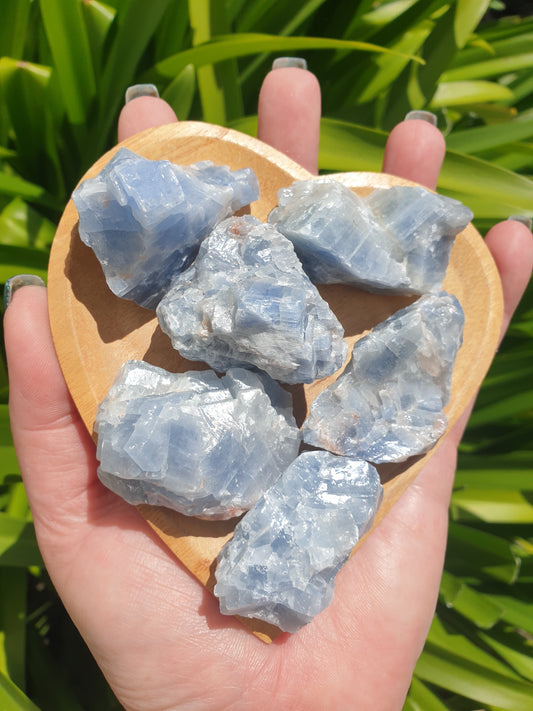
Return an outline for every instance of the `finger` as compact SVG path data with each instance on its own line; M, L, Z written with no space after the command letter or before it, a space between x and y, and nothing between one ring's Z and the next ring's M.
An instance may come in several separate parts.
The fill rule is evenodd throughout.
M533 270L533 235L526 225L517 221L510 220L496 224L487 234L485 241L493 257L500 275L503 295L503 316L500 335L500 344L504 337L514 313L526 289ZM471 404L450 433L450 440L457 445L461 438L474 404L474 399Z
M502 325L502 338L517 307L530 279L533 267L533 236L531 230L523 223L511 219L494 226L486 235L485 242L490 250L500 274L504 300L504 317Z
M314 174L318 173L318 152L320 128L321 100L320 88L316 77L306 69L304 60L289 59L276 61L271 72L266 76L260 92L258 106L258 138L285 154ZM279 66L284 63L294 66Z
M344 604L347 610L340 628L350 638L372 638L378 646L380 669L392 679L400 683L409 679L427 634L434 612L446 549L449 503L456 466L457 445L469 415L468 411L444 440L429 462L380 523L378 527L339 575L336 596L330 611L320 616L325 620L327 615L342 614ZM518 222L509 221L495 226L487 236L487 244L493 255L501 275L505 309L502 336L526 287L533 268L533 236L526 226ZM372 615L372 609L365 615L350 615L351 603L354 599L371 601L378 613ZM370 652L361 662L361 680L370 679L375 661ZM376 634L376 624L382 624L387 633L385 645L379 650L380 635ZM408 690L400 687L395 689L399 696ZM395 691L391 682L386 689Z
M118 141L120 142L143 130L175 122L178 120L174 111L167 102L159 98L156 87L150 85L136 85L126 91L126 102L120 114L118 122Z
M392 130L387 141L382 169L386 173L413 181L433 190L435 190L446 150L445 141L442 134L430 119L433 115L426 112L414 112ZM426 119L417 118L421 113Z
M19 289L13 296L4 316L4 331L10 386L9 406L13 437L30 504L37 519L42 514L46 519L53 511L59 521L63 501L68 505L67 519L77 506L82 520L87 511L80 504L96 481L95 452L94 444L85 427L70 396L56 357L48 320L46 288L30 286Z
M48 320L46 288L29 286L20 289L14 294L5 313L4 330L10 389L9 406L12 433L21 472L34 520L36 532L45 563L49 563L62 546L75 545L79 531L87 517L89 492L97 492L94 444L84 426L70 397L56 357Z
M503 338L513 315L526 289L533 270L533 236L529 228L520 222L510 220L496 224L487 234L485 241L494 259L500 275L502 287L504 310L500 336L500 343ZM449 469L439 478L429 475L430 470L421 473L417 480L417 485L422 487L424 491L441 502L443 508L447 508L453 484L455 469ZM452 428L438 453L440 458L451 457L452 451L458 446L468 422L475 400L474 398L470 405Z

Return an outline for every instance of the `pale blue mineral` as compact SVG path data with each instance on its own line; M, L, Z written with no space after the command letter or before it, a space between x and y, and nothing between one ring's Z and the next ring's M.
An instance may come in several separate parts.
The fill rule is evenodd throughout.
M256 618L274 624L284 631L294 632L309 622L332 601L336 574L349 557L355 544L370 528L382 498L382 489L377 471L368 463L334 455L323 451L302 453L274 485L237 525L233 536L220 553L216 570L215 595L219 598L221 613Z
M217 223L258 198L259 190L256 176L250 168L232 171L227 166L218 166L209 161L200 162L190 166L178 166L166 160L154 161L142 157L122 147L97 176L83 181L73 194L73 200L79 214L79 234L84 243L92 248L102 266L109 289L118 296L133 300L146 308L155 308L170 281L172 274L189 266L201 241Z
M433 193L421 187L400 186L376 189L366 197L360 197L335 179L325 179L298 181L278 192L279 205L269 215L268 221L292 241L305 269L314 283L347 283L370 291L404 293L437 293L441 290L455 236L467 226L473 215L469 209L456 200Z
M272 226L263 224L251 215L226 219L203 241L196 260L189 269L175 276L170 289L157 307L159 323L181 355L192 360L203 360L218 372L236 366L260 368L276 379L288 383L308 383L333 373L343 365L347 352L342 326L304 272L291 243Z
M95 428L98 434L97 456L99 463L98 476L104 484L131 504L161 505L188 515L211 519L231 518L250 508L277 479L298 454L300 435L292 414L291 396L266 375L243 369L233 369L220 379L212 370L171 373L144 362L128 361L122 366L105 398L98 407Z
M443 293L439 295L427 295L394 314L355 343L351 360L345 370L333 384L319 394L312 404L302 429L304 442L336 453L375 462L398 462L429 450L444 433L448 422L443 410L449 399L452 373L457 353L462 341L464 318L462 309L456 297Z

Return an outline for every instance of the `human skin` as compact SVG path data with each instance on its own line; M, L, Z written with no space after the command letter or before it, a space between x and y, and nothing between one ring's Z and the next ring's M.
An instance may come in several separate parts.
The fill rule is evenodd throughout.
M457 447L469 413L456 424L419 476L339 573L333 604L295 635L282 634L274 644L265 645L232 618L219 614L217 601L198 583L155 535L137 511L101 485L96 476L95 447L69 396L52 344L44 288L29 286L16 290L6 312L4 324L10 383L10 408L13 436L43 558L55 587L122 705L127 709L145 711L246 709L393 711L401 709L435 609L446 544L449 500L455 471ZM260 137L312 170L316 170L316 116L320 110L316 79L306 70L293 67L275 70L266 77L260 97ZM397 125L389 138L383 163L388 172L434 188L445 151L443 137L435 127L419 119ZM505 305L503 333L530 277L533 260L533 236L524 224L509 220L494 227L485 239L501 274ZM119 123L119 141L149 126L176 120L168 105L153 97L138 97L124 107ZM286 141L285 122L289 122L302 140Z

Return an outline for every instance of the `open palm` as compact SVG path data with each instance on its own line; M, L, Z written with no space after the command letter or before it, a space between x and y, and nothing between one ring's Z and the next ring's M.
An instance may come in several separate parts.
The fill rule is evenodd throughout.
M455 468L456 449L467 415L455 427L417 479L338 575L335 597L331 606L295 635L281 635L275 643L266 646L232 618L220 616L217 601L175 559L135 510L102 486L96 476L95 446L71 401L54 352L47 315L46 291L38 286L17 290L5 316L5 332L10 378L12 429L42 554L56 589L122 704L128 709L159 711L174 709L347 709L389 711L401 708L433 615L444 557L449 499ZM314 76L302 69L286 68L271 72L264 84L259 103L259 136L311 170L316 170L320 94ZM444 141L439 131L427 122L412 119L397 126L388 142L383 169L434 188L444 153ZM531 232L519 222L509 221L496 226L486 238L501 273L506 309L506 326L530 276L533 254ZM145 127L176 120L168 106L158 98L140 97L125 105L119 124L120 140Z

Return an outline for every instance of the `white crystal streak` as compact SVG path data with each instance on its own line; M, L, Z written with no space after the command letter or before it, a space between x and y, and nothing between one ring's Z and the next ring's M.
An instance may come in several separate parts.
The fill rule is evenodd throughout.
M170 281L172 274L187 267L195 256L200 242L218 222L258 198L259 188L255 174L249 168L237 171L205 161L186 167L175 165L168 161L150 161L122 147L97 176L84 181L73 193L73 200L79 214L79 233L83 242L92 248L101 264L109 287L117 296L132 300L148 308L155 308Z
M120 370L106 397L99 406L95 426L98 433L97 457L100 463L98 474L103 483L130 503L162 505L188 515L214 519L231 518L250 508L297 456L300 438L292 413L291 396L265 374L259 375L243 369L233 369L220 379L213 371L170 373L144 362L128 361Z
M156 309L161 328L171 337L173 346L185 357L192 360L202 360L218 371L237 366L254 366L262 369L275 379L289 383L309 383L333 373L343 365L347 351L342 326L304 272L291 243L273 227L262 223L253 216L231 217L221 223L202 244L195 262L191 267L174 278L170 290Z
M331 602L337 573L362 535L369 530L382 498L382 488L376 470L367 463L333 455L327 452L308 452L300 455L277 482L243 518L235 528L234 535L219 555L214 592L220 600L220 609L225 614L235 614L267 621L288 632L294 632L309 622Z
M306 271L314 283L348 283L370 291L387 291L399 293L437 293L441 290L455 236L472 220L472 212L458 201L431 192L421 187L397 186L386 189L375 189L369 196L362 198L334 179L298 181L278 192L279 206L273 209L268 220L293 242Z
M452 373L457 352L461 344L464 317L460 304L454 296L443 294L438 296L428 295L396 313L354 344L352 360L336 382L320 393L314 401L302 429L304 441L333 452L377 463L403 460L429 450L445 431L447 420L443 410L449 399Z

